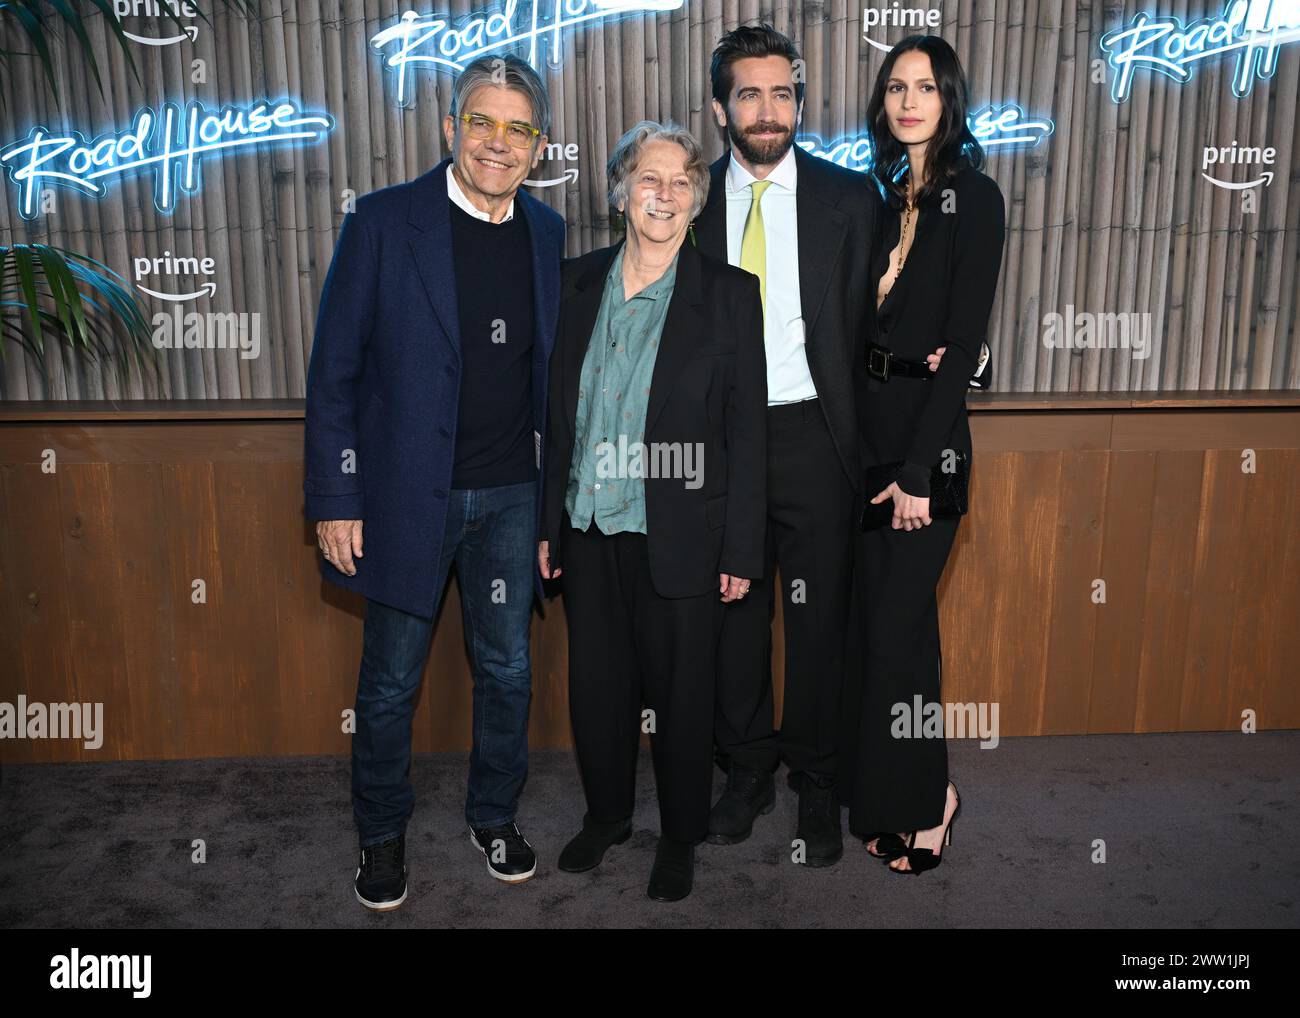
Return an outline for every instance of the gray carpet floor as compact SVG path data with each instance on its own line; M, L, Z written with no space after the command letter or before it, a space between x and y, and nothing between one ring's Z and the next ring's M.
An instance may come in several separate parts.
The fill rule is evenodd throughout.
M695 893L680 904L655 903L644 896L659 825L649 755L642 752L634 836L589 874L569 875L554 868L559 850L578 828L583 810L576 764L569 752L535 752L518 822L539 854L538 876L515 887L491 879L462 822L466 760L462 754L417 755L412 771L418 803L408 833L409 899L393 914L372 915L352 897L357 845L349 801L349 760L343 757L4 766L0 779L0 928L340 927L698 927L1295 928L1300 875L1300 732L1004 739L994 751L970 742L950 742L950 770L965 803L942 866L921 876L899 877L868 856L858 840L847 838L845 857L833 868L813 871L790 862L798 805L780 772L776 812L759 819L753 837L739 846L697 848ZM206 845L206 862L191 861L195 838ZM1104 842L1105 862L1094 861L1097 840Z

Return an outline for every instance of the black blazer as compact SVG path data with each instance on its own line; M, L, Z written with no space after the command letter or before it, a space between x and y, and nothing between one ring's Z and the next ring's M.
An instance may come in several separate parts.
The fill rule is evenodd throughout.
M998 184L963 160L953 180L919 205L914 237L901 273L873 319L877 342L904 359L921 360L939 345L948 344L938 370L929 380L892 376L886 383L862 373L857 403L865 465L906 461L898 482L907 493L927 497L929 472L948 448L971 451L964 395L986 335L1003 256L1006 206ZM889 256L898 241L901 226L897 210L886 211L873 244L870 287L873 303L880 279L889 269Z
M766 503L766 368L759 284L756 276L698 253L688 237L680 250L675 281L651 381L643 443L703 443L702 485L691 489L684 478L645 478L649 565L655 590L666 598L687 597L717 589L719 572L755 580L762 576ZM542 538L549 541L552 567L563 567L564 535L570 527L563 505L573 458L578 382L617 245L563 262L560 312L550 377L548 441L544 485Z
M865 370L865 345L874 308L874 290L868 285L868 255L882 207L879 195L866 176L807 153L796 145L797 187L796 198L800 297L808 363L817 394L842 465L855 490L861 487L860 459L853 378ZM725 262L728 257L725 187L725 173L730 157L729 153L712 164L709 197L694 226L701 252Z

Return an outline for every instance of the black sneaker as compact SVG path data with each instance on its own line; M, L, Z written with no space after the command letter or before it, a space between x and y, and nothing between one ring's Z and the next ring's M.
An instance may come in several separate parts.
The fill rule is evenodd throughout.
M486 856L488 871L497 879L511 883L524 882L536 873L536 855L514 822L489 828L471 828L471 841Z
M405 901L407 896L407 871L404 861L404 834L378 844L361 848L360 858L354 885L356 897L362 905L376 911L387 911L395 909Z

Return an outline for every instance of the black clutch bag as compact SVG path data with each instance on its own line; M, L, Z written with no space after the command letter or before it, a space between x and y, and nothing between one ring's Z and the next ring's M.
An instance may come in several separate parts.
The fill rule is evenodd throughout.
M930 497L929 513L932 518L950 518L965 515L968 509L968 493L970 462L969 454L962 450L953 450L952 470L945 470L943 460L932 469L930 477ZM859 526L863 532L890 525L893 517L894 505L892 498L873 505L870 500L896 480L903 463L899 462L868 467L865 474L864 503Z

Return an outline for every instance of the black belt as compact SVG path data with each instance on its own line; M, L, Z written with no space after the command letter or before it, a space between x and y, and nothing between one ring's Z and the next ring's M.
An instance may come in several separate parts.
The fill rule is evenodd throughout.
M904 377L928 379L933 375L927 363L905 360L896 356L888 349L877 344L869 344L867 355L867 373L882 381L888 381L890 377L896 375Z

